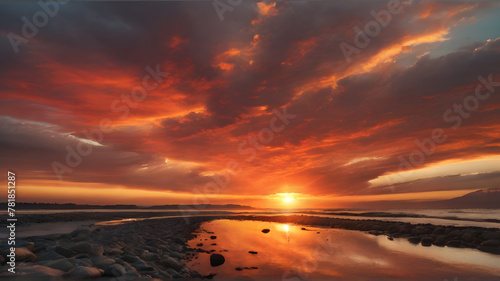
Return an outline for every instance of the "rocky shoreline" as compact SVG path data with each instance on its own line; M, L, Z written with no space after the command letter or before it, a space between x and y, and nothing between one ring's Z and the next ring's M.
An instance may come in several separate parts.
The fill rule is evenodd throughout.
M178 278L191 279L209 278L214 276L203 276L187 267L186 263L204 250L190 248L187 242L195 237L201 223L217 219L252 220L294 224L308 226L364 231L374 235L387 235L388 239L401 238L407 239L412 243L424 246L443 246L463 248L473 248L493 254L500 254L500 229L494 228L440 226L429 224L413 224L401 222L389 222L373 220L358 220L297 215L256 216L242 215L240 216L216 216L190 217L189 224L182 218L167 218L127 222L123 224L81 228L67 234L55 234L17 239L16 244L16 275L8 272L6 262L8 247L5 239L1 242L0 253L0 261L2 265L0 269L0 277L7 277L11 280L76 280L88 278L97 278L97 280L161 280Z
M202 222L216 219L216 217L201 217L190 219L190 225L182 218L140 221L111 226L104 226L91 229L80 228L68 234L56 234L16 239L16 274L7 272L6 258L8 253L7 244L2 242L1 259L2 266L0 278L7 277L11 280L77 280L91 278L99 280L160 280L181 278L186 279L199 279L203 276L187 267L185 261L190 259L198 252L189 248L186 242L195 237L192 233L197 229Z

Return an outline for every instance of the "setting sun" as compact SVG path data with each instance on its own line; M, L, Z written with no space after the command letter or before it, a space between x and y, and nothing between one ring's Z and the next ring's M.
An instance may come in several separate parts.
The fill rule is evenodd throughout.
M287 203L289 203L293 201L293 198L289 196L285 196L287 197L284 197L283 201Z

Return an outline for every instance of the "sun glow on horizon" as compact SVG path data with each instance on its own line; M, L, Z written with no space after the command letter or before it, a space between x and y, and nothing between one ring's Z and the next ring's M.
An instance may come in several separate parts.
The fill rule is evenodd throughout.
M293 202L297 199L297 195L299 194L293 193L276 193L276 194L272 196L272 198L283 201L284 203L289 204Z

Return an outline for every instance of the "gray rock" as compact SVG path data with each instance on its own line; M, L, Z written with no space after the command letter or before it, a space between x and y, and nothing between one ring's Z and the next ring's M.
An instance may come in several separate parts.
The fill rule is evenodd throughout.
M127 270L126 273L127 276L140 276L140 274L134 270Z
M488 231L484 231L479 237L480 239L485 240L495 239L496 240L500 240L500 232L490 231L486 230Z
M72 263L75 267L81 266L88 267L92 267L92 263L90 259L89 258L85 258L79 259L72 258L67 260Z
M220 266L220 265L224 264L225 260L224 256L219 254L211 254L210 259L210 263L212 267Z
M41 251L45 251L48 247L49 245L47 243L43 242L39 242L37 241L35 245L35 248L34 253L40 252Z
M105 254L109 256L116 255L120 255L124 253L125 252L118 248L109 248L105 247L104 250Z
M449 233L448 232L448 237L453 238L461 238L465 233L463 231L459 230L454 230Z
M76 253L73 251L64 247L60 246L56 246L54 250L55 250L55 252L67 258L69 258L75 255Z
M104 270L104 275L107 276L112 276L114 277L123 276L127 273L124 267L118 264L112 264L114 265L107 266Z
M436 227L432 233L433 234L441 235L442 234L446 234L446 228L442 227L443 226L440 226Z
M430 247L433 243L434 241L435 240L429 237L424 237L421 242L421 245L426 247Z
M141 258L147 261L156 261L160 259L159 255L155 253L148 252L144 252L146 253L141 254Z
M138 271L154 271L154 268L150 265L141 260L141 261L133 263L132 266Z
M495 248L500 247L500 240L492 239L485 241L479 245L482 247L486 247Z
M65 259L59 259L57 260L50 260L42 261L38 263L37 264L62 271L67 272L74 268L75 267L69 260Z
M437 237L433 243L435 246L444 247L447 241L446 239L446 235L441 235Z
M99 268L104 269L107 267L112 265L116 263L116 261L114 259L104 258L98 261L93 262L94 266Z
M81 242L76 244L70 249L78 253L84 253L89 254L95 256L102 256L104 251L103 247L101 245L95 244L91 244L87 242Z
M458 240L450 240L452 241L448 241L446 244L447 247L462 247L462 241Z
M168 256L170 256L180 260L184 259L186 255L185 254L173 251L169 251L171 252L168 252Z
M121 264L127 272L131 270L134 271L136 271L136 269L126 262L122 263L124 264Z
M473 241L473 237L471 233L465 233L461 238L462 241L469 243Z
M97 268L91 267L90 267L79 266L74 268L69 272L67 276L71 278L81 278L79 279L88 278L96 278L102 276L104 272L103 270Z
M37 259L37 256L32 252L28 249L24 247L20 248L15 248L16 262L21 262L25 261L26 262L33 261ZM5 254L4 257L6 256Z
M39 261L50 260L65 259L65 257L59 254L52 250L50 250L40 254L39 254L36 260Z
M91 257L89 255L84 253L81 253L76 255L72 258L78 259L82 259L87 258L87 259Z
M433 229L429 227L425 226L423 226L419 225L415 227L413 231L413 234L416 235L431 234L433 231Z
M27 249L34 253L35 251L35 243L33 242L27 242L25 246Z
M413 244L419 244L421 242L421 238L419 237L412 237L408 238L408 241Z
M132 263L142 261L139 257L131 255L126 255L122 257L123 260L129 263Z
M59 270L40 265L24 264L20 264L22 265L16 266L16 275L21 277L14 280L61 280L62 276L64 272ZM10 278L15 279L10 276L7 276L7 281ZM9 271L5 273L12 275ZM1 278L2 279L3 275Z
M171 257L164 257L159 263L164 267L173 269L176 271L180 271L184 266L184 265L175 259Z

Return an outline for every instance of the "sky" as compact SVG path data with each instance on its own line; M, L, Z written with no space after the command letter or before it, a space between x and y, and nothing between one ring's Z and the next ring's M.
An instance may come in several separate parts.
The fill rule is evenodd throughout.
M347 207L355 203L392 200L439 200L461 196L476 189L500 188L500 3L491 1L243 1L209 1L101 2L67 2L43 6L35 2L2 2L0 6L0 168L17 174L17 201L102 204L240 204L261 207Z

